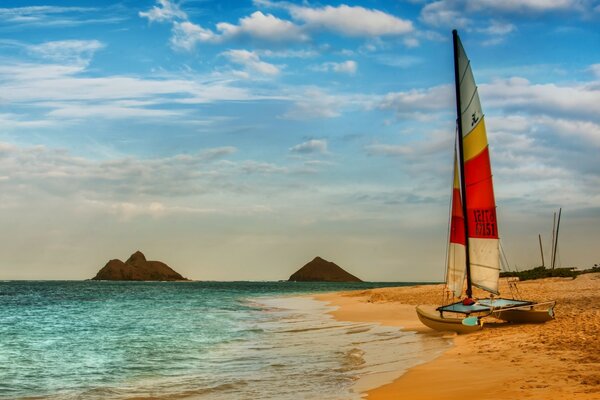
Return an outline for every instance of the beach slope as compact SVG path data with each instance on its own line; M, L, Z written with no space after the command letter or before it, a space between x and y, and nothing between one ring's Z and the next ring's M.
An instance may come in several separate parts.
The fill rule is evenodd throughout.
M557 300L556 319L541 325L525 325L501 323L490 323L481 331L469 335L455 336L455 345L434 361L413 368L392 382L381 382L382 386L364 393L369 400L382 400L404 398L413 400L426 399L464 399L470 393L476 393L478 399L511 400L518 398L553 400L569 398L586 400L600 399L600 341L597 336L600 331L600 274L584 274L576 278L551 278L519 283L521 297L538 301ZM419 323L413 307L420 304L437 305L442 297L443 285L423 285L408 287L377 289L321 295L316 297L339 307L332 314L338 320L378 322L385 325L398 326L408 330L416 330L425 336L433 332ZM511 292L503 279L500 291L506 295Z

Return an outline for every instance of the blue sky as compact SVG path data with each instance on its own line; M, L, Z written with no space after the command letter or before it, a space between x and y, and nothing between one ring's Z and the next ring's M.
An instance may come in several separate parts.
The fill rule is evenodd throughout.
M0 13L0 220L5 228L1 234L0 279L75 279L91 277L110 258L125 258L137 248L194 279L283 279L316 255L331 259L366 280L441 280L443 275L451 177L454 113L451 29L457 28L472 64L487 122L502 239L512 265L529 266L539 263L537 236L540 232L548 246L554 210L563 206L560 258L564 265L589 266L600 261L596 246L600 238L600 2L583 0L508 0L304 2L267 1L3 1Z

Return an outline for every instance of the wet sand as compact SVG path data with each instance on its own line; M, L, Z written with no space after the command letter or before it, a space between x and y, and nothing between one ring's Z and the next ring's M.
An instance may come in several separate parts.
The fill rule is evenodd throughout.
M557 300L556 319L544 324L529 324L487 323L482 331L466 335L447 334L454 337L454 346L433 361L414 367L404 374L400 370L396 379L385 376L378 387L363 394L369 400L383 400L405 398L413 400L428 399L462 399L473 395L479 399L500 400L527 399L542 400L585 399L600 399L600 274L584 274L576 278L553 278L521 282L518 286L523 299L540 301ZM420 304L437 305L443 298L443 285L425 285L411 287L387 288L319 295L315 297L338 307L332 314L337 320L375 322L418 332L423 335L439 334L423 326L417 318L413 307ZM503 279L500 289L505 297L511 293Z

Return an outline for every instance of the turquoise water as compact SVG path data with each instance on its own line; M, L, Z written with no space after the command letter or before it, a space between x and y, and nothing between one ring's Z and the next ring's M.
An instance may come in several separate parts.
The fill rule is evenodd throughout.
M295 398L346 399L355 398L352 386L365 362L359 343L386 340L415 343L419 340L398 331L371 327L357 330L357 324L338 323L326 314L327 308L323 303L307 299L291 298L287 295L339 290L404 285L400 283L364 283L342 284L275 282L32 282L0 282L0 398L106 399L115 398L290 399Z

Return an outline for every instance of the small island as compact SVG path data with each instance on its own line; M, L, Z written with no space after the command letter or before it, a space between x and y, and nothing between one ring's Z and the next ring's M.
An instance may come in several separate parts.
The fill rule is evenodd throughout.
M362 282L362 280L349 273L334 263L317 256L311 261L290 276L289 281L322 282Z
M164 263L159 261L148 261L142 252L136 251L126 262L116 259L110 260L97 274L92 280L136 281L186 281L188 280Z

